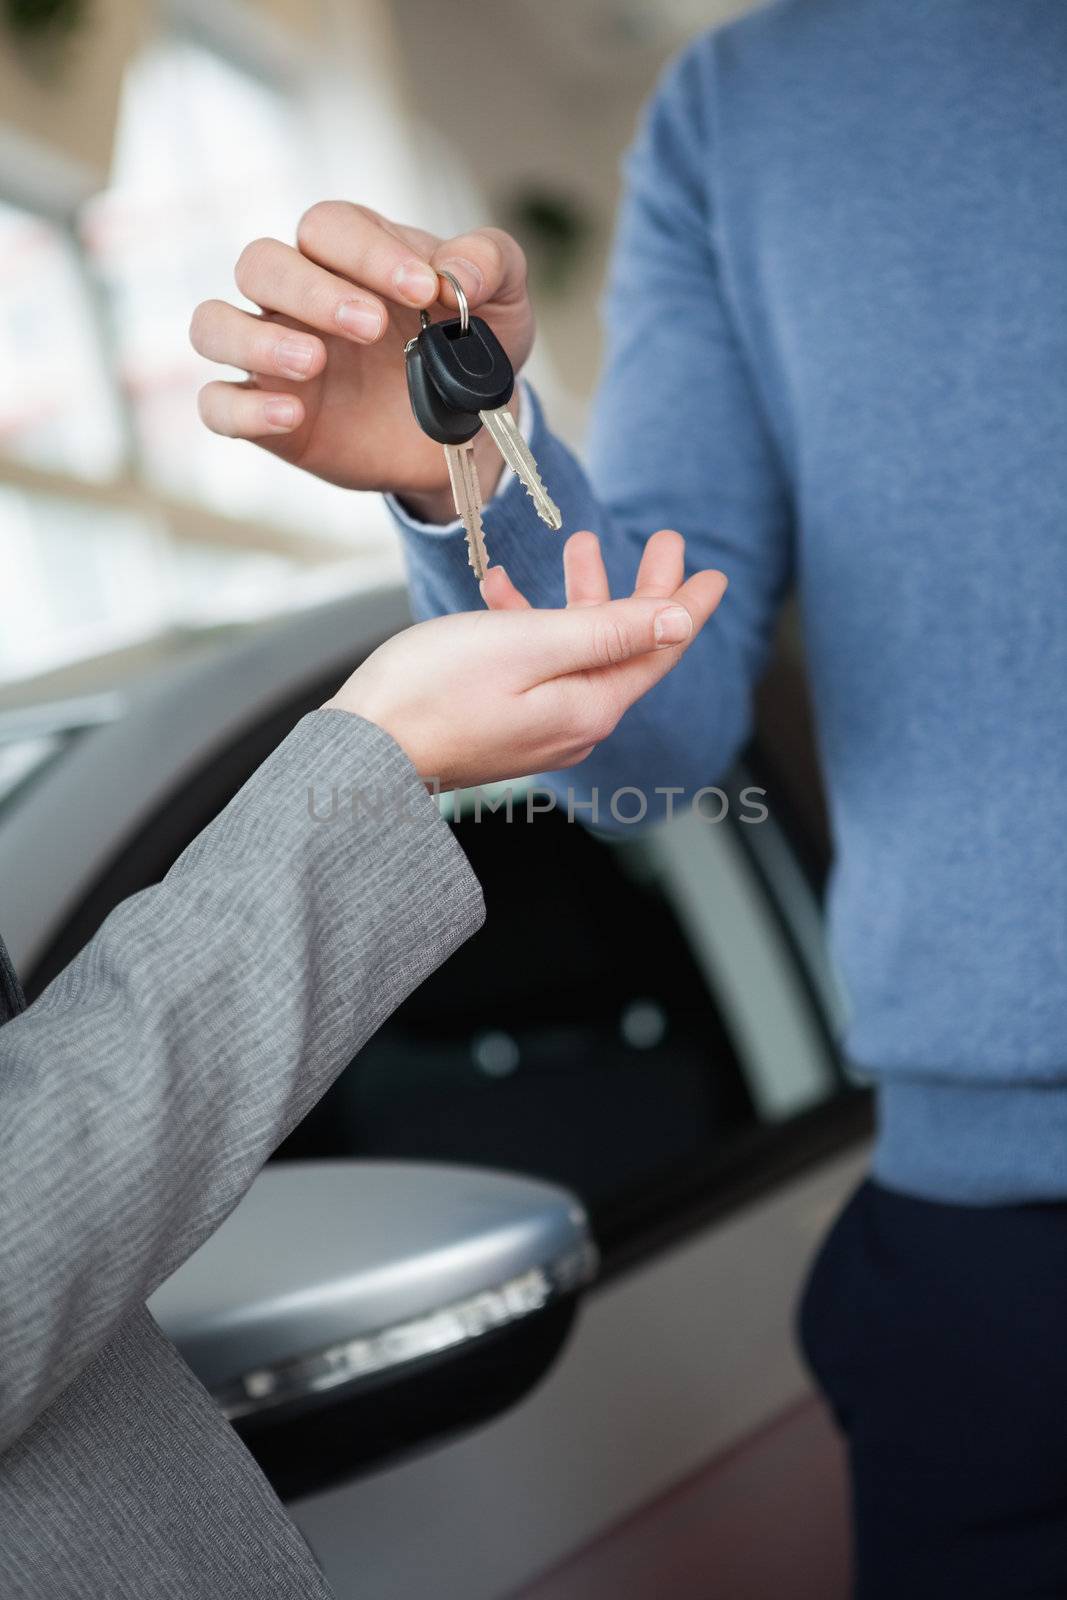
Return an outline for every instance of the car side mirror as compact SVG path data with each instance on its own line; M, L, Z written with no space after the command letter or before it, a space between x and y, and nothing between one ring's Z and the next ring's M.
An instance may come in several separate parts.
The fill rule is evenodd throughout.
M352 1161L270 1163L223 1226L150 1298L149 1309L242 1436L283 1498L324 1487L498 1413L524 1395L547 1372L566 1338L581 1292L595 1274L596 1254L585 1213L574 1197L550 1184L496 1171L423 1162Z

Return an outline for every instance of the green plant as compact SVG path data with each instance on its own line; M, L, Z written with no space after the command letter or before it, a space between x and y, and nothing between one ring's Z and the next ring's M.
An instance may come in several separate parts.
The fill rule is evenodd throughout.
M591 222L582 209L568 195L533 187L512 197L508 210L513 220L514 229L527 251L542 288L558 291L564 288L591 235Z
M87 0L3 0L4 16L10 31L18 38L35 41L65 35L74 31L84 19L87 9Z

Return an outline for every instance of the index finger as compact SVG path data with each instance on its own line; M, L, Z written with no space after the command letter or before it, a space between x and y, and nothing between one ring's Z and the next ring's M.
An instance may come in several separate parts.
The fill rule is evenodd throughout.
M323 201L312 206L300 220L296 236L300 252L310 260L395 302L407 306L426 307L439 297L439 278L426 259L435 242L431 236L402 231L368 208L344 201ZM411 240L413 236L423 245L421 251Z
M527 283L527 264L525 256L517 241L503 230L486 227L469 232L438 244L430 256L431 263L436 270L446 269L454 273L465 290L472 309L491 300L499 305L515 304L525 299ZM447 281L441 288L441 298L445 304L452 305L456 298Z

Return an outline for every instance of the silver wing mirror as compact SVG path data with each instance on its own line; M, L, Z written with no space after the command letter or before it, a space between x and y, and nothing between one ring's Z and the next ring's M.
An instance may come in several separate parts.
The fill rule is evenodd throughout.
M343 1478L500 1411L523 1395L547 1371L566 1337L581 1292L596 1273L596 1254L585 1213L573 1196L549 1184L496 1171L410 1162L279 1162L266 1167L230 1218L150 1300L149 1309L260 1460L280 1493L295 1495Z

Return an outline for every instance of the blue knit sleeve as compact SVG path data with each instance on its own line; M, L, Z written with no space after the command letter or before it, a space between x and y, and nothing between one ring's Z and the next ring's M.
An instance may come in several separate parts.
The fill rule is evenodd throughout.
M675 671L623 718L616 731L580 766L549 781L581 799L633 785L647 793L649 818L663 813L666 802L655 788L692 792L720 777L748 732L751 693L791 570L791 500L735 329L716 251L714 38L700 40L669 70L647 111L626 165L626 187L605 303L607 360L596 404L585 471L550 431L538 406L531 442L547 485L564 514L564 534L585 527L599 532L615 593L630 592L644 539L661 527L674 527L686 537L688 568L717 567L727 572L731 586L719 611ZM486 541L491 555L537 606L563 604L560 538L541 526L519 484L514 483L486 509ZM478 604L461 536L438 538L401 523L416 612L424 616Z

